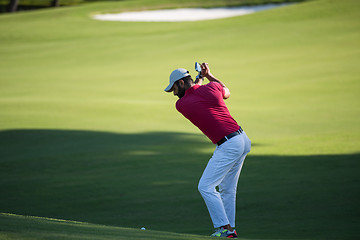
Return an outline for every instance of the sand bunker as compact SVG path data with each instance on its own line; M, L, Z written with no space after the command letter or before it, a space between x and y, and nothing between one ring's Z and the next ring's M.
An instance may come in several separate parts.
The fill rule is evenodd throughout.
M138 22L173 22L196 21L207 20L224 18L244 15L277 7L283 6L289 4L267 4L269 5L253 6L245 7L223 8L213 8L209 9L201 8L188 8L176 9L158 10L135 12L126 12L115 14L104 14L94 15L93 18L98 20L109 21L115 21Z

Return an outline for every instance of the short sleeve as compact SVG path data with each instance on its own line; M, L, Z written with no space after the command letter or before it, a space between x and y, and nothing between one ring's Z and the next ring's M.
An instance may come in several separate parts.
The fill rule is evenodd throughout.
M213 82L215 81L208 83L208 85L210 85L212 89L222 92L221 93L223 97L225 94L225 90L221 84L217 82Z

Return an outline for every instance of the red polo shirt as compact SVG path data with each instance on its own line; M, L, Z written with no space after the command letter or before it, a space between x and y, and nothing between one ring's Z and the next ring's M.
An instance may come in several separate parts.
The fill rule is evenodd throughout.
M237 131L240 127L230 114L223 99L225 91L219 83L215 82L211 82L205 85L195 85L187 90L186 91L184 96L176 102L176 109L196 126L215 144L225 136L226 136L233 132Z

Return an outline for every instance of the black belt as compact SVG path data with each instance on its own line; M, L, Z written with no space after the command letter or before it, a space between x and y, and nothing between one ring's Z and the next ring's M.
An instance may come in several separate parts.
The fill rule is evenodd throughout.
M240 129L226 136L219 141L217 143L218 147L219 146L233 137L238 135L242 133L243 131L243 130L240 126Z

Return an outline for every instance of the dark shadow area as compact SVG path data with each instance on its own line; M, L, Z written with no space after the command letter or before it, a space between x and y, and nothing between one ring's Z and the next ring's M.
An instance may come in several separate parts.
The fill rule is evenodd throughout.
M133 134L122 134L102 132L55 130L9 130L0 132L0 212L49 217L136 228L144 226L148 229L176 232L183 232L207 235L212 232L212 225L204 203L197 189L198 180L212 153L205 149L211 148L211 143L199 135L184 134L171 132L160 132ZM272 238L313 239L336 238L346 239L358 236L359 212L359 178L360 154L319 156L258 156L250 154L246 160L240 179L238 192L237 231L245 238L267 239Z
M57 7L72 6L80 5L86 3L97 2L114 1L112 0L70 0L64 1L58 0L60 1L48 0L18 0L17 3L11 3L11 0L6 1L2 0L4 1L0 1L0 13L10 12L12 10L11 9L15 11L25 11L41 9ZM125 1L123 0L116 0L119 1Z

